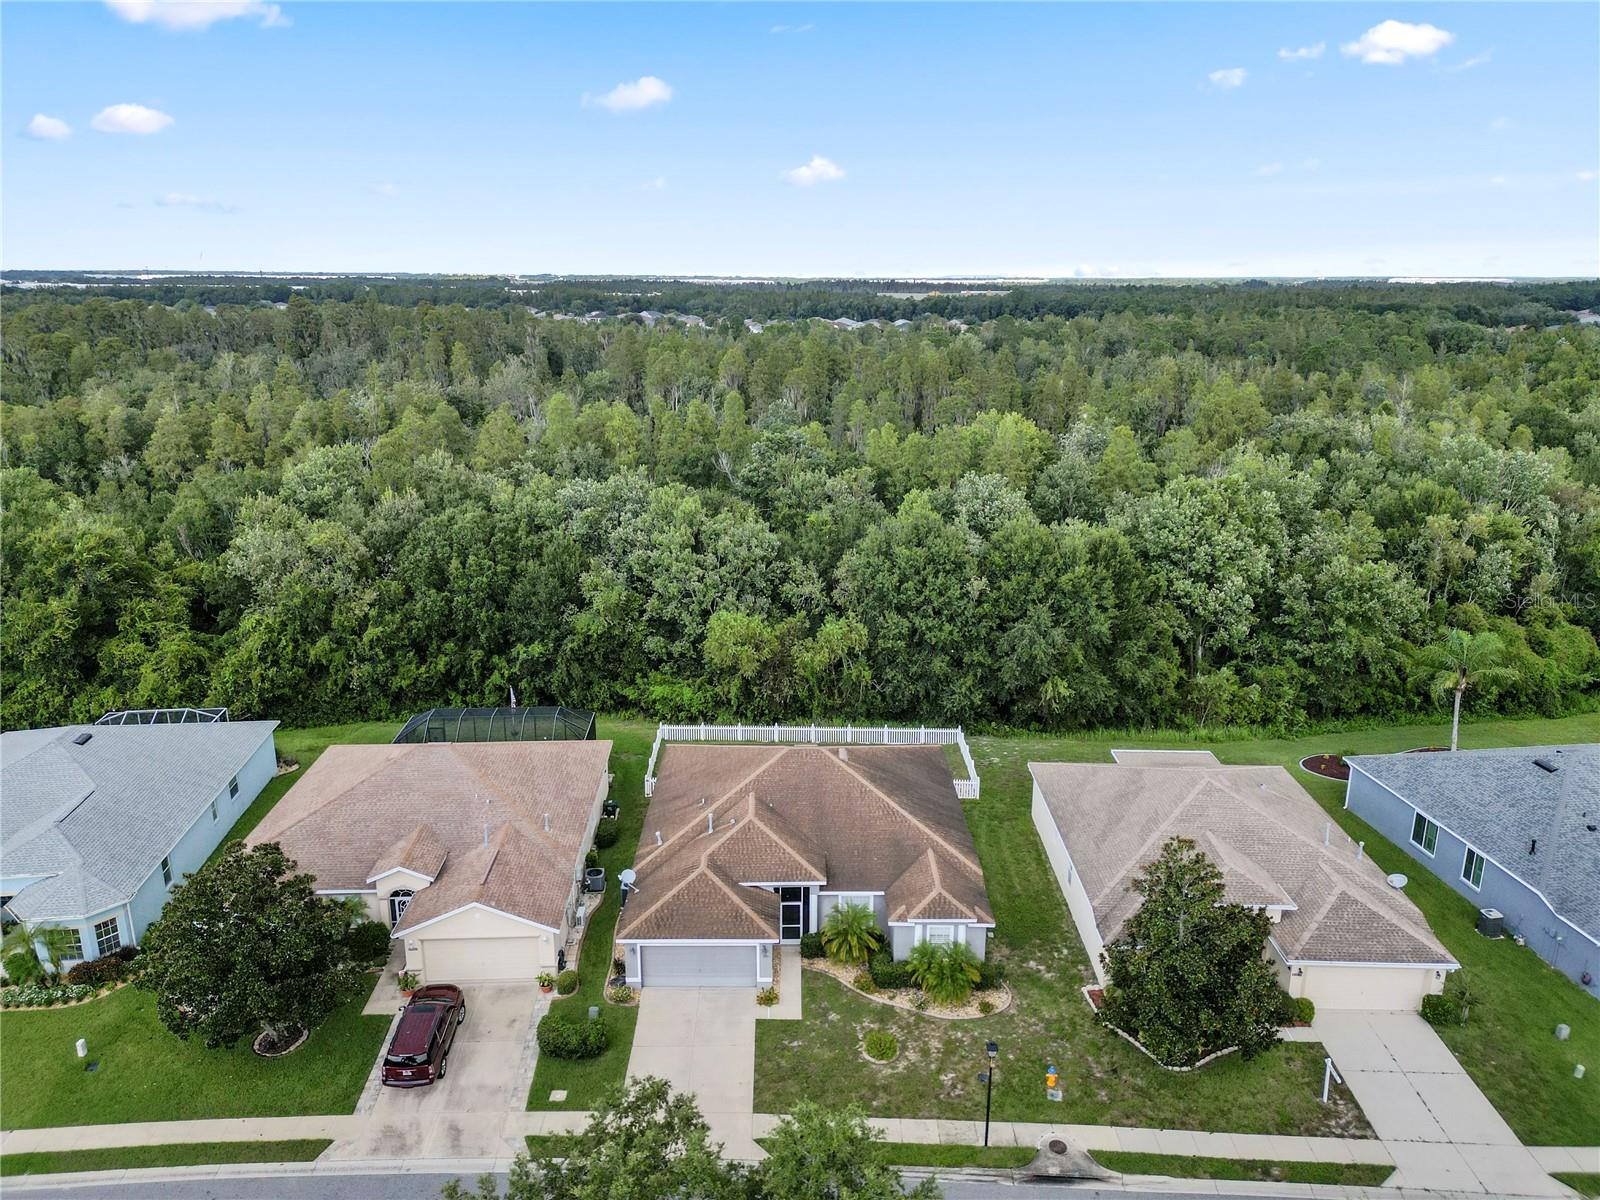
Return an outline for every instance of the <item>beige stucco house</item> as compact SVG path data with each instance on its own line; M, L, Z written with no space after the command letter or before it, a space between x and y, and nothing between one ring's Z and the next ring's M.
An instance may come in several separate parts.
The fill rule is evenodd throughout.
M359 898L373 918L387 923L404 945L406 967L428 982L528 981L557 967L557 954L573 931L584 864L608 790L610 741L576 741L354 745L330 745L247 839L252 844L277 841L327 896Z

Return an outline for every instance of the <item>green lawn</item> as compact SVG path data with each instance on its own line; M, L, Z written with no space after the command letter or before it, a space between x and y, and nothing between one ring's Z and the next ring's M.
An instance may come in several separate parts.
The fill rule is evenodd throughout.
M1580 1195L1593 1198L1600 1197L1600 1172L1594 1173L1582 1173L1566 1172L1553 1174L1554 1178L1577 1191Z
M1319 1104L1322 1049L1313 1043L1286 1044L1249 1063L1230 1057L1193 1074L1167 1074L1094 1023L1077 990L1092 975L1031 823L1028 760L1108 761L1111 746L1209 747L1225 762L1284 764L1357 837L1385 870L1401 869L1410 859L1342 809L1343 787L1298 771L1298 760L1316 751L1383 752L1448 741L1448 727L1427 725L1317 735L1305 738L1215 741L1174 735L1093 734L1070 737L1027 735L971 738L983 783L982 799L964 803L999 925L990 952L1006 963L1019 1003L1012 1011L976 1021L949 1023L872 1004L813 971L805 974L805 1021L758 1023L756 1106L760 1112L788 1112L799 1099L857 1100L875 1115L972 1118L983 1109L982 1089L976 1080L983 1041L993 1038L1002 1046L994 1100L997 1119L1138 1125L1240 1132L1371 1135L1347 1092L1331 1107ZM1536 1144L1587 1144L1600 1124L1594 1082L1571 1079L1573 1061L1600 1062L1600 1006L1538 959L1506 942L1484 942L1472 930L1473 907L1412 863L1408 890L1487 999L1467 1028L1445 1031L1446 1040L1523 1139ZM1463 728L1463 747L1600 740L1600 716L1556 720L1481 722ZM862 1061L856 1047L868 1028L885 1028L898 1036L902 1055L886 1067ZM1052 1104L1043 1093L1045 1064L1060 1068L1066 1100ZM1558 1044L1549 1033L1560 1020L1572 1025L1572 1040Z
M967 1167L1001 1169L1013 1169L1025 1165L1035 1157L1036 1152L1033 1148L885 1142L882 1146L884 1161L896 1166L935 1168L958 1168Z
M540 1055L528 1100L528 1109L591 1110L606 1089L624 1080L637 1018L637 1008L606 1004L602 994L611 970L613 933L619 909L615 874L632 863L643 824L646 801L643 794L643 778L656 728L653 723L600 718L596 736L614 741L610 763L614 775L610 795L620 806L621 835L615 846L601 852L601 865L606 869L608 887L604 901L590 920L579 955L580 987L574 995L552 1001L551 1012L567 1010L581 1017L591 1005L598 1005L611 1027L611 1044L605 1053L593 1059L572 1061ZM567 1091L565 1100L551 1103L549 1096L555 1090Z
M1106 1168L1123 1174L1154 1175L1182 1178L1242 1180L1347 1186L1381 1186L1394 1170L1393 1166L1365 1164L1247 1160L1125 1152L1095 1152L1092 1157Z
M210 1143L188 1143L66 1151L17 1153L0 1155L0 1177L38 1174L202 1165L225 1163L299 1162L315 1160L331 1143L331 1139L301 1139L297 1140Z
M126 986L86 1004L62 1009L4 1013L0 1018L0 1109L6 1129L92 1124L234 1117L340 1114L352 1112L389 1024L388 1016L361 1016L366 992L343 1005L297 1051L273 1061L254 1054L245 1042L230 1049L207 1050L201 1043L182 1041L163 1028L156 1017L154 996ZM94 1073L75 1057L74 1042L86 1037Z

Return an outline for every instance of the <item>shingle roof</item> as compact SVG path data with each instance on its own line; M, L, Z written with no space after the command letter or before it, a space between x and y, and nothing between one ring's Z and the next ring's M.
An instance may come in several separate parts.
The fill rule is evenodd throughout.
M438 876L433 884L419 889L407 909L402 929L475 901L557 929L586 849L585 837L612 748L610 741L556 741L546 742L331 745L246 839L252 844L274 841L326 890L363 890L374 875L397 864Z
M1286 956L1295 961L1440 964L1454 962L1410 900L1387 884L1383 872L1328 817L1282 767L1184 766L1030 763L1029 767L1087 891L1101 936L1111 942L1140 904L1132 880L1172 836L1190 837L1220 867L1229 901L1284 909L1271 934Z
M1559 914L1593 936L1600 938L1600 793L1600 745L1592 743L1426 753L1351 756L1348 761L1541 892ZM1552 774L1534 764L1540 758L1558 767Z
M662 751L657 782L636 857L637 891L622 913L617 937L629 939L678 938L776 938L778 907L773 893L741 885L822 882L831 890L885 892L891 920L951 918L993 923L980 867L942 749L935 747L850 747L844 751L808 746L743 746L668 744Z
M271 734L276 721L187 724L64 727L47 730L22 730L0 734L0 846L7 876L48 876L18 892L9 906L24 921L91 916L130 899L200 815ZM85 734L92 735L80 746L73 739Z

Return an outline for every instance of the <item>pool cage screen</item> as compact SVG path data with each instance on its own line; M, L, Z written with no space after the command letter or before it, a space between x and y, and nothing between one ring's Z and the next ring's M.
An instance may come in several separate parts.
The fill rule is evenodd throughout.
M408 743L591 740L595 739L595 718L592 712L561 707L493 707L489 708L435 708L411 717L393 740L394 744Z

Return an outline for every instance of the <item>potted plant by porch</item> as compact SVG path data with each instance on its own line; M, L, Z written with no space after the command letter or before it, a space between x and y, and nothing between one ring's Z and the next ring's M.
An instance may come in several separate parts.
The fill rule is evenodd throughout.
M555 983L555 976L548 972L543 972L538 977L538 984L541 992L547 994L553 991Z
M413 971L403 970L397 974L397 983L401 994L405 997L411 997L420 985L419 977Z

